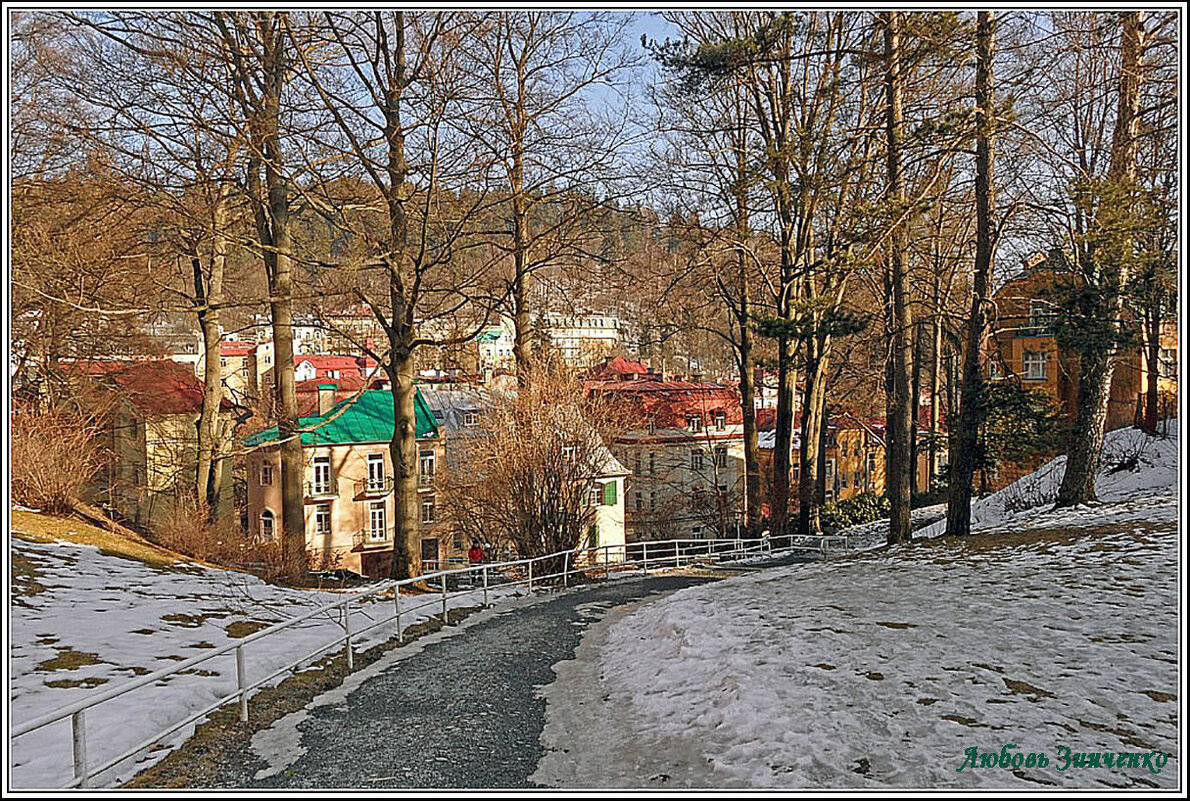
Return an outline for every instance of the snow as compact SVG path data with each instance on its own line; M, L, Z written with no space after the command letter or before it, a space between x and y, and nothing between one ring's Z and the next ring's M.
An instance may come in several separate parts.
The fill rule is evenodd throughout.
M342 599L341 593L283 588L244 574L192 564L169 570L102 553L95 547L66 542L42 544L11 538L12 553L33 563L44 592L14 595L10 616L10 719L17 724L181 661L236 640L226 630L234 622L247 621L274 624ZM86 710L88 763L95 767L236 690L234 652L229 653ZM62 787L73 778L69 719L12 739L10 784L23 788ZM279 633L248 644L244 649L249 684L342 635L337 615L319 615ZM165 756L194 731L191 724L136 762L129 760L92 781L93 787L117 784ZM393 613L391 595L386 599L370 599L352 607L351 627L356 632ZM441 611L440 595L403 599L402 626L406 628ZM70 651L94 654L99 663L58 670L38 665ZM396 623L387 623L352 639L357 650L393 637ZM482 591L450 594L450 608L481 605ZM502 587L489 592L492 600L511 593ZM52 687L48 682L83 682L82 686Z
M1107 433L1096 486L1100 504L1057 510L1052 509L1064 474L1066 457L1060 456L1005 488L972 503L971 532L1033 529L1060 526L1076 527L1101 525L1105 523L1176 521L1178 514L1178 421L1170 420L1163 424L1161 436L1150 437L1132 426ZM931 538L945 534L945 503L913 510L914 538ZM849 536L853 548L864 551L885 544L888 523L886 519L838 531ZM1136 466L1113 472L1114 466L1135 456Z
M979 501L974 519L982 537L925 539L907 547L866 551L827 561L771 569L683 590L610 619L590 632L572 662L554 666L559 680L547 692L546 754L535 778L555 786L764 788L768 787L1016 789L1178 787L1178 626L1177 429L1170 440L1146 440L1135 471L1103 472L1097 487L1103 504L1091 509L1049 511L1062 466L1053 462L1015 488ZM1077 752L1166 752L1172 759L1162 772L1114 767L1058 770L1060 745ZM967 748L996 752L1009 743L1025 754L1044 753L1050 761L1046 768L959 770ZM1108 453L1120 453L1139 442L1136 431L1111 435Z

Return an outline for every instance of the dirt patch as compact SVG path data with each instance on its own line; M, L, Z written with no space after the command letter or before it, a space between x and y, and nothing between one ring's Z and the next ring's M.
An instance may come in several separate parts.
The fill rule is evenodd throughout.
M59 653L54 657L37 664L33 670L40 672L51 672L61 670L72 670L91 665L104 664L105 660L100 659L98 653L77 651L68 646L62 647L54 647Z
M15 604L29 606L26 600L43 592L47 589L39 580L40 576L38 568L44 565L45 561L14 550L10 552L11 562L10 568L12 600Z
M273 687L263 688L250 698L248 723L240 723L235 703L214 712L204 723L200 724L191 738L157 764L142 771L121 787L129 788L189 789L218 784L220 765L228 754L250 750L252 735L267 728L280 718L304 707L316 697L340 685L348 675L344 651L340 650L316 662ZM354 661L356 671L368 666L399 645L394 637L387 641L355 654ZM444 626L439 616L404 629L404 642L408 643L420 637L440 630ZM456 624L482 607L449 610L451 623Z
M261 621L235 621L226 626L225 630L229 638L242 638L268 627L269 624Z
M160 619L172 625L185 628L199 628L207 620L228 617L230 613L205 613L198 615L190 615L178 613L163 615Z

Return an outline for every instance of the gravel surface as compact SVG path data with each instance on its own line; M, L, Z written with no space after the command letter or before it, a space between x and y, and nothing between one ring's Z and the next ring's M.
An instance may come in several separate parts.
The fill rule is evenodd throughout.
M492 615L449 636L437 638L397 661L384 660L361 672L362 681L346 684L340 694L276 724L260 741L270 746L244 753L225 767L219 786L250 788L521 788L537 786L529 780L544 752L539 738L545 721L545 701L538 690L554 681L553 664L571 659L585 629L615 607L707 581L691 576L661 576L616 581L561 593Z

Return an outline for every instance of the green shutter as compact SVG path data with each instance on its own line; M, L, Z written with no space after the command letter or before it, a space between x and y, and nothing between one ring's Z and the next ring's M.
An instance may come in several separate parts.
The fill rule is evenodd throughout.
M595 548L599 547L599 536L597 524L591 524L589 531L589 548Z
M604 485L604 503L607 505L614 505L617 500L616 481L612 481Z

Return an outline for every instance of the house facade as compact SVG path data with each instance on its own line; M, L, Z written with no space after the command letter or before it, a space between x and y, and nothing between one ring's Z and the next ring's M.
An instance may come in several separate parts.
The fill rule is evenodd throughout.
M201 415L203 387L189 366L169 359L155 360L88 362L79 367L113 392L115 401L103 431L107 463L87 492L90 501L107 508L138 526L151 527L167 522L179 498L195 495L198 445L198 422ZM235 424L235 406L225 398L222 403L219 424L224 438L229 437ZM233 498L229 462L221 463L224 496L220 501L229 507Z
M994 295L996 314L985 353L987 374L994 381L1016 381L1024 388L1043 392L1070 421L1077 416L1080 372L1078 353L1060 347L1054 330L1058 314L1054 296L1055 290L1073 282L1073 276L1056 269L1044 257L1036 257L1024 264L1024 269L1004 283ZM1116 354L1105 425L1108 431L1133 425L1139 421L1150 380L1147 349L1135 321L1125 314L1125 328L1138 335L1135 342L1120 347ZM1176 321L1169 321L1161 325L1158 388L1161 408L1166 415L1176 414L1178 341ZM999 489L1036 468L1056 454L1041 454L1026 463L998 465L985 478L986 489Z
M824 443L823 498L826 502L841 502L866 493L881 495L885 492L885 459L884 426L882 421L864 421L848 412L829 416ZM762 409L757 414L758 442L763 474L771 477L775 442L775 409ZM791 445L790 496L791 509L798 507L801 476L801 440L799 435L801 423L800 416L795 416L793 437Z
M367 390L316 415L301 418L303 457L303 492L306 542L311 566L317 569L346 569L366 576L387 575L391 567L395 525L394 469L389 449L394 421L391 391ZM431 572L453 557L462 556L440 526L435 494L435 476L443 458L443 438L420 392L415 398L417 454L419 526L408 542L416 573ZM281 537L280 451L276 426L248 438L247 445L253 449L245 459L250 534L264 541Z
M744 484L743 455L743 416L737 391L716 383L668 380L641 363L614 356L586 373L585 382L588 392L600 394L625 404L636 424L613 442L612 451L629 473L624 514L627 542L676 538L698 538L733 535L742 516Z

